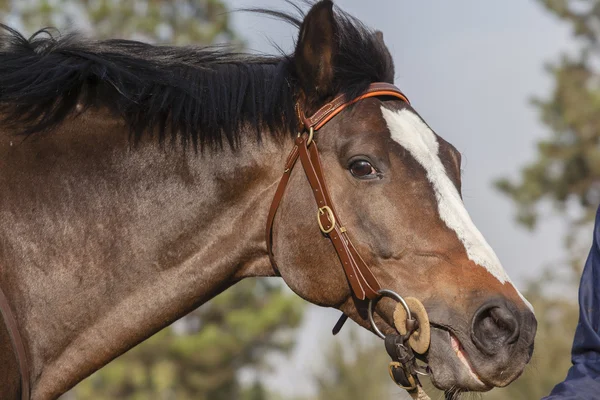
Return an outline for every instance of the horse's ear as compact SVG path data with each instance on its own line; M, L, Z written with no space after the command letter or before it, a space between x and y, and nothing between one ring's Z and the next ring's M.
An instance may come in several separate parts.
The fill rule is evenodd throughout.
M392 56L387 47L385 43L384 38L383 32L379 31L375 31L374 33L377 43L375 43L379 45L379 50L380 54L384 55L386 68L385 67L386 75L382 76L381 80L388 83L394 83L394 64Z
M336 24L333 9L333 2L329 0L324 0L315 4L306 16L300 28L300 33L295 52L294 59L296 71L306 102L318 101L333 94L334 68L334 54L337 48L336 37Z

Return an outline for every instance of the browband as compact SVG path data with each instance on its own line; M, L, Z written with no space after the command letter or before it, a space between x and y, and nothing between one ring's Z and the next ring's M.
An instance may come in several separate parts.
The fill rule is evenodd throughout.
M312 128L316 132L334 117L348 106L366 98L373 97L389 96L398 98L406 103L411 104L408 99L395 85L387 83L380 82L378 83L372 83L363 94L347 102L345 95L339 95L331 101L325 104L310 117L306 118L298 107L300 116L307 132Z

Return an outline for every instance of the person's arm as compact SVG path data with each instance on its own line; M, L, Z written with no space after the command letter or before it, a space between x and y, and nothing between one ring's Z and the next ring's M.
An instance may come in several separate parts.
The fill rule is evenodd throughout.
M564 381L555 386L551 393L545 400L600 399L600 269L600 209L599 207L596 217L592 247L583 271L579 291L579 303L580 307L579 318L572 349L572 361L573 365L569 370L567 376Z

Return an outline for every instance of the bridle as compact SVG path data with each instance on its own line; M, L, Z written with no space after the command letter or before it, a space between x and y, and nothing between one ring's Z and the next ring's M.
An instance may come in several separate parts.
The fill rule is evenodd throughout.
M0 288L0 313L8 330L11 340L15 356L19 366L21 385L21 400L29 400L30 396L30 373L24 343L19 331L17 322L13 312L12 311L7 298L1 287Z
M363 94L349 101L342 94L324 105L310 117L305 117L297 106L304 131L299 134L284 166L284 172L277 187L268 215L266 229L266 240L268 253L273 267L277 269L272 249L273 245L272 240L274 219L290 178L292 170L299 159L310 184L318 208L317 215L317 222L322 233L330 239L340 260L351 289L354 296L360 300L380 298L378 293L381 288L379 283L356 249L348 235L347 229L342 223L334 207L324 177L317 146L313 138L314 132L317 131L347 107L365 98L386 96L397 98L409 104L407 97L394 85L387 83L372 83Z
M299 118L303 126L285 163L284 171L275 192L268 215L266 227L266 241L268 254L273 268L278 271L273 252L273 227L276 214L283 197L293 169L299 159L312 190L317 206L317 222L322 234L330 239L339 258L353 295L360 300L369 300L368 316L375 333L385 340L386 348L393 361L389 369L391 378L401 387L409 391L413 398L421 398L420 384L417 375L424 372L418 370L412 348L407 344L411 335L418 327L418 321L411 316L411 311L403 298L390 290L383 289L370 269L358 252L348 235L348 230L343 224L334 207L324 176L317 145L313 139L316 132L347 107L363 99L374 97L390 97L399 99L410 104L406 96L394 85L380 82L371 84L363 94L348 101L344 95L338 96L318 109L312 116L306 117L301 110L300 105L296 106ZM393 297L405 310L407 317L401 322L406 324L406 333L402 335L384 335L377 327L373 318L373 305L380 297ZM347 318L344 313L334 328L333 333L338 333Z

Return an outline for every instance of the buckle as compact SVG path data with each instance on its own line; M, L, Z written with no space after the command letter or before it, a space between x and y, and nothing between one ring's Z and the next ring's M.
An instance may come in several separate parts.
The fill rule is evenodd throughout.
M416 379L410 372L408 367L404 365L399 362L394 361L389 363L388 369L390 376L397 386L408 391L412 391L416 389L418 385Z
M323 206L318 209L318 211L317 218L320 229L324 234L328 234L332 231L334 230L336 224L336 220L332 210L329 206ZM327 214L327 217L331 225L330 227L326 229L323 224L320 217L326 214Z
M306 146L309 147L313 140L314 133L314 129L315 128L311 127L310 128L308 131L308 137L306 142ZM298 137L299 139L302 135L302 132L298 132Z

